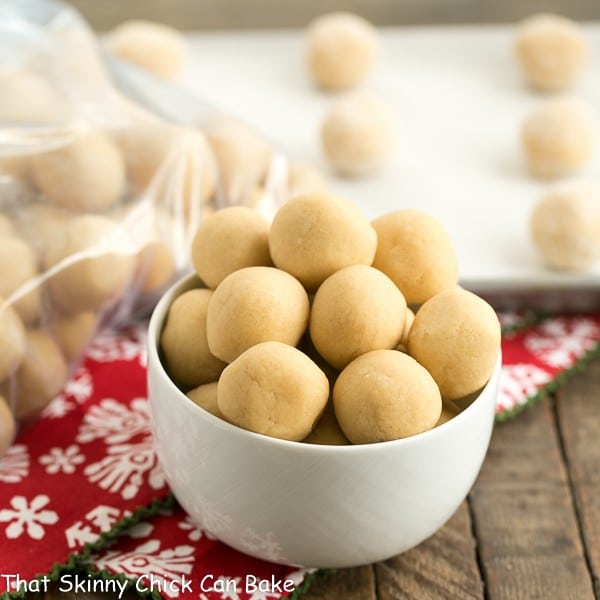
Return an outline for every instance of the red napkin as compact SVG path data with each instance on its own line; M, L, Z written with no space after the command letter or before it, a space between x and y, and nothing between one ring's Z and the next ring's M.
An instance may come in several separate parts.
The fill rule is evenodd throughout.
M305 578L306 571L264 562L232 550L197 528L171 498L152 447L145 379L145 330L143 326L119 332L106 332L97 338L81 368L35 423L21 433L16 443L0 462L0 592L15 591L17 584L32 591L44 590L44 580L33 580L49 573L65 591L114 591L118 597L120 586L128 581L142 591L152 586L157 595L167 598L191 598L202 600L264 600L288 596ZM600 349L600 316L582 317L556 317L507 334L503 341L503 370L497 408L499 419L513 415L555 384L557 380ZM257 547L270 542L264 539L256 539ZM78 567L78 571L65 570L60 566ZM514 318L504 314L504 323Z

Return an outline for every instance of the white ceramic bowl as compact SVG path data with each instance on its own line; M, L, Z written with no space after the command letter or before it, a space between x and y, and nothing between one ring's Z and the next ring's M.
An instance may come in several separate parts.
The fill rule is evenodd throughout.
M445 424L427 432L397 441L355 446L323 446L279 440L244 430L219 419L195 405L172 382L159 360L158 342L168 308L175 297L199 283L194 277L188 277L171 288L157 305L150 322L148 341L148 377L155 447L169 483L179 502L197 523L225 543L241 551L266 560L309 567L347 567L383 560L415 546L438 530L455 511L472 487L487 450L492 430L500 367L500 358L490 382L468 408Z

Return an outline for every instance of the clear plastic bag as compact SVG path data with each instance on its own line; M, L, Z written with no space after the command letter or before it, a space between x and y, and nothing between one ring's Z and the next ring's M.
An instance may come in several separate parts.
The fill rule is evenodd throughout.
M189 127L177 126L140 107L121 93L114 84L93 34L73 9L48 0L5 0L0 6L0 208L0 457L14 436L16 424L33 419L61 389L81 359L92 336L99 328L129 320L133 315L149 311L167 285L188 269L191 242L201 220L213 211L231 204L248 204L271 214L288 193L287 164L262 137L243 125L209 110L203 122Z

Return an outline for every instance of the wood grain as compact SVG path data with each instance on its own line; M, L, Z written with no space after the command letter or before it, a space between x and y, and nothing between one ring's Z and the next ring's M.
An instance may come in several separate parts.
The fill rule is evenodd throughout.
M375 565L378 595L379 600L392 600L401 599L412 600L416 598L436 600L440 598L461 600L472 599L480 600L483 596L483 585L479 572L475 550L476 544L472 534L469 509L465 501L447 524L434 536L427 540L416 548L401 555Z
M600 598L600 359L596 359L589 367L557 392L557 410L559 429L561 435L575 502L588 560L593 576L596 596Z
M489 0L359 0L350 1L338 0L252 0L162 0L71 0L71 4L75 5L98 31L106 31L126 19L141 18L158 21L186 30L267 28L284 27L303 27L314 17L333 10L349 10L360 14L378 25L400 25L454 23L510 22L540 11L561 13L576 19L600 19L600 4L595 0L507 0L493 2Z
M551 401L547 399L514 421L497 427L494 434L489 454L477 483L470 496L479 551L488 597L492 600L525 600L555 598L579 600L592 600L594 596L590 574L587 567L560 445Z
M357 568L343 569L339 569L331 573L317 575L313 583L309 589L302 597L303 600L330 600L334 599L355 600L377 600L376 593L374 572L372 566L366 566Z

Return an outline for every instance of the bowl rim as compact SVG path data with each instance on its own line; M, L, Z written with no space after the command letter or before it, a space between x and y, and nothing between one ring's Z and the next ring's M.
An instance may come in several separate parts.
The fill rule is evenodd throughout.
M377 452L386 449L418 445L447 432L453 427L460 427L462 423L486 398L491 389L495 387L500 375L502 364L502 350L500 350L491 376L469 405L445 423L423 432L400 439L362 444L333 445L323 444L314 444L277 438L242 428L212 414L196 404L182 391L178 388L165 369L158 350L160 335L171 303L177 296L189 290L205 287L203 283L194 272L181 278L170 286L163 294L152 312L147 331L148 372L156 367L160 376L166 381L179 402L183 402L198 413L201 418L233 435L239 435L257 443L281 447L291 451L320 454L345 454Z

